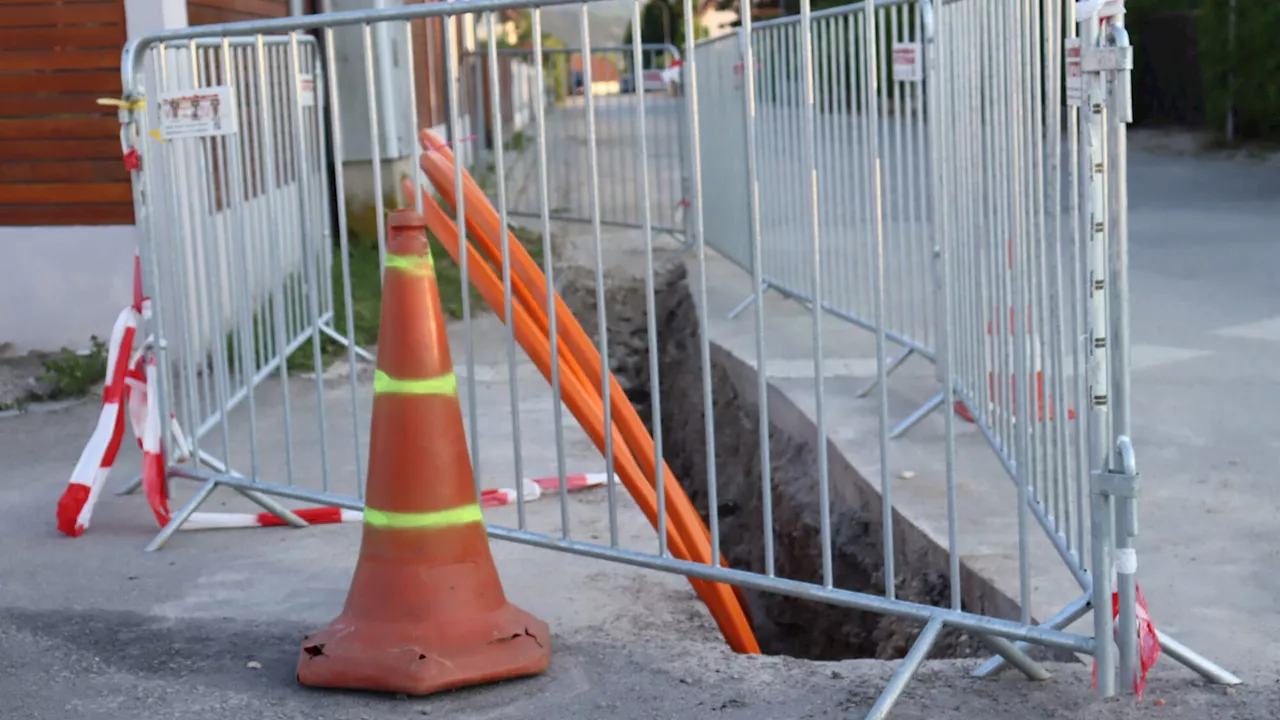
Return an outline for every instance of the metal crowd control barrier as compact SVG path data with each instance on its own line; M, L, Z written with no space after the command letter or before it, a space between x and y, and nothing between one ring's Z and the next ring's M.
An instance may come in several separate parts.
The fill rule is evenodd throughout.
M808 41L813 47L813 104L809 103L803 81L805 44L798 16L756 23L751 34L757 84L754 151L760 179L760 260L766 288L811 304L820 281L826 312L872 332L883 326L886 340L901 348L890 362L890 374L915 355L936 363L937 333L935 250L938 244L928 223L930 153L925 121L921 13L915 1L876 2L874 56L863 51L866 22L858 4L813 12ZM751 268L741 165L743 102L743 31L698 44L707 89L700 97L700 111L712 126L728 131L703 146L703 167L716 177L707 201L715 216L734 219L707 228L709 244L744 268ZM809 170L804 161L808 141L815 144L818 224L823 241L822 276L817 282L809 274L811 247L804 241L810 208L806 198ZM941 393L895 427L890 437L900 436L941 404ZM883 228L883 292L876 289L877 249L869 229L873 224ZM874 154L880 161L879 191L874 200L861 190L870 180L865 171ZM735 318L757 298L754 293L728 314ZM812 138L805 135L809 109L813 114ZM875 390L878 380L858 392L863 398ZM868 92L868 72L874 73L875 87Z
M740 43L731 37L685 47L679 100L615 101L586 91L572 117L541 102L533 104L532 150L548 286L555 288L550 236L557 192L582 196L594 251L597 307L607 307L601 226L606 222L604 165L611 131L638 167L686 141L688 165L639 175L627 188L645 255L648 357L653 398L660 398L653 242L662 183L686 178L693 241L712 558L722 554L708 309L708 246L716 247L751 273L757 297L769 286L811 299L821 578L795 578L777 572L764 302L755 303L762 572L675 560L667 550L667 516L659 511L653 547L624 544L618 536L622 511L615 482L608 483L607 542L570 537L570 501L559 493L558 528L531 529L522 495L515 527L489 524L493 538L918 621L924 627L869 717L884 718L945 627L974 634L998 654L981 672L995 672L1006 663L1037 680L1049 673L1025 652L1026 643L1092 655L1098 662L1098 691L1115 694L1118 665L1126 689L1135 667L1135 454L1130 443L1124 164L1129 51L1121 17L1079 17L1065 0L1048 0L1043 11L1018 0L868 3L813 14L807 1L798 18L754 27L745 2ZM363 415L373 391L354 323L349 207L363 191L373 203L380 252L385 212L381 114L391 104L378 83L380 42L404 38L412 110L416 65L410 21L443 18L450 142L464 138L459 16L477 12L493 38L494 12L523 6L533 9L533 75L547 87L540 8L563 3L459 1L169 30L130 42L121 67L128 100L151 99L150 111L122 110L123 138L142 158L133 178L161 383L161 417L171 408L190 427L215 419L222 453L206 443L198 461L169 461L170 478L189 478L200 488L150 546L158 549L219 486L248 493L278 515L273 496L361 510L368 418ZM951 600L944 608L897 598L893 581L881 596L836 585L822 323L828 311L877 332L880 540L885 578L895 578L893 487L890 476L887 375L897 366L886 351L890 341L921 353L926 345L938 360L947 408L943 439ZM961 605L956 406L973 419L1014 480L1022 615L1017 620L984 616ZM527 435L552 437L562 484L566 475L566 428L555 374L545 422L529 422L514 331L498 326L506 349L512 448L495 454L491 423L481 430L483 357L477 347L489 331L464 290L460 298L462 322L454 335L477 479L507 457L519 488ZM1030 614L1030 529L1033 519L1057 549L1083 594L1056 616L1034 625ZM1066 197L1059 181L1061 101L1057 93L1064 47L1084 81L1084 112L1068 111ZM504 226L512 213L503 112L493 113L494 204ZM353 38L364 107L343 101L335 34ZM1161 632L1164 652L1217 683L1238 683L1230 674ZM555 135L581 144L585 176L555 176ZM888 58L913 58L921 86L883 90ZM346 153L355 119L367 121L369 159ZM492 107L500 107L496 48L486 49ZM1112 643L1112 567L1118 572L1119 650ZM605 314L598 315L602 370L612 368ZM169 98L186 98L177 118L149 114ZM591 57L587 4L582 4L581 57ZM1092 637L1064 629L1091 609ZM657 454L662 455L662 412L653 411ZM219 98L219 107L197 112L192 98ZM1083 172L1076 173L1077 131L1083 125ZM261 210L249 188L281 199ZM583 63L583 87L593 87L596 62ZM416 172L414 203L432 202ZM1043 402L1033 378L1046 354ZM454 212L458 227L476 210L460 202ZM219 244L206 241L216 227L235 229ZM642 47L630 47L630 67L644 67ZM505 302L511 307L514 288L504 262ZM678 480L657 472L656 493ZM297 189L278 196L269 193L296 178ZM454 191L462 197L463 170L455 167ZM205 57L184 70L175 57Z
M684 104L669 93L660 71L681 56L675 45L642 44L638 73L631 46L607 46L590 48L596 136L588 144L598 152L600 220L605 225L640 228L646 212L636 203L640 164L632 145L637 130L635 105L645 103L649 152L645 164L653 196L648 212L655 230L684 238L687 177L681 173L688 165ZM550 201L550 218L559 221L591 222L592 215L586 194L580 191L590 183L587 146L573 139L586 136L586 88L583 69L583 50L573 48L543 48L544 78L540 93L537 86L523 87L514 79L500 85L499 101L504 108L520 106L520 97L545 97L548 116L546 143L552 162L547 168L549 187L557 189ZM537 174L539 170L524 125L509 112L503 115L509 214L519 217L540 218L542 213ZM485 98L486 52L480 51L463 55L464 87L469 87L472 98ZM534 61L532 49L498 48L499 68L532 68ZM492 128L484 125L487 113L478 113L481 138L491 134ZM491 167L493 159L491 150L485 160Z
M174 127L146 178L168 189L146 206L149 226L159 235L184 238L184 243L156 246L157 259L167 270L152 287L168 301L173 333L162 337L177 342L172 360L182 368L183 384L168 391L181 394L182 419L194 455L213 468L227 469L212 449L220 444L225 459L230 441L225 416L254 396L254 389L269 377L286 377L284 358L318 334L339 337L333 328L335 289L331 278L333 238L325 154L325 76L316 39L302 36L293 47L287 37L196 39L150 49L148 71L155 90L154 121L206 107L212 119L225 116L232 123L197 141L190 138L191 127Z

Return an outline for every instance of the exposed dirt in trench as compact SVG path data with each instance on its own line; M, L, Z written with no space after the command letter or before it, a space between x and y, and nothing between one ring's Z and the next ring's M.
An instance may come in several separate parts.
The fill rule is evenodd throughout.
M667 260L655 279L662 431L665 458L702 515L707 518L707 464L701 352L696 307L683 263ZM766 653L821 660L856 658L896 659L905 656L921 627L917 622L763 592L747 591L754 629ZM745 396L714 351L711 376L715 429L716 470L722 552L734 568L764 572L758 416L754 399ZM776 573L783 578L822 583L816 451L812 445L771 422L772 498L775 532ZM607 331L612 369L629 398L652 431L653 408L643 278L615 272L606 278ZM848 489L832 486L833 577L837 587L879 595L885 593L879 511L872 513ZM895 583L898 598L942 607L949 599L949 582L945 569L907 559L899 561ZM594 271L569 266L560 272L557 284L569 308L594 338L597 325ZM984 646L963 632L947 629L934 647L931 657L967 657L987 654Z

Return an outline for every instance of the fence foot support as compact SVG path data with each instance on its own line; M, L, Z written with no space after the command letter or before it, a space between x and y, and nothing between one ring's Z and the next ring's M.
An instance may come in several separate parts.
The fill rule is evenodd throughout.
M943 621L935 617L929 621L922 631L881 695L867 715L866 720L883 720L895 705L908 683L914 676L927 657L944 626Z
M753 302L757 300L759 295L769 290L771 286L769 281L763 282L759 291L754 291L750 294L733 309L727 314L726 319L733 320L750 306Z
M1070 625L1088 612L1090 608L1090 595L1083 595L1040 625L1046 629L1061 630ZM999 656L991 658L976 669L970 674L974 677L983 678L994 677L1007 668L1012 664L1001 651L988 641L996 638L985 636L981 639L987 642ZM1032 645L1020 641L1010 644L1019 651L1024 651ZM1020 671L1026 672L1023 668L1017 667Z
M341 335L327 325L320 323L320 329L322 332L341 344L345 347L352 344L345 336ZM367 362L376 362L376 358L358 345L354 345L353 348L355 355Z
M906 347L896 356L891 360L886 368L884 375L886 379L908 359L916 352L915 347ZM877 387L880 381L878 376L856 393L858 398L865 398Z
M940 392L915 411L895 427L891 432L889 438L897 438L904 434L937 409L945 402L945 392Z
M217 478L211 478L205 481L193 497L177 512L144 549L147 553L157 551L164 547L175 532L181 528L217 488L220 483ZM294 527L308 527L309 523L275 500L261 493L245 488L232 485L233 489L288 525Z
M671 236L680 243L680 248L678 251L678 256L682 257L688 254L696 245L696 241L686 233L683 238L675 233L668 231Z
M142 476L140 475L135 476L119 490L115 494L118 496L126 496L131 494L140 488L142 483Z
M1224 685L1239 685L1244 682L1238 677L1189 648L1165 633L1157 629L1157 634L1162 650L1176 661L1200 675L1211 682Z
M177 513L172 516L168 522L145 548L146 553L161 550L172 536L209 497L217 487L217 480L210 479L204 483L196 493Z
M292 527L308 527L309 523L284 506L268 496L258 492L241 488L233 488L243 496L257 504L265 510Z
M983 635L979 638L994 652L999 656L1000 660L1022 672L1031 681L1041 681L1049 679L1051 675L1044 667L1026 654L1024 650L1005 638L991 635Z

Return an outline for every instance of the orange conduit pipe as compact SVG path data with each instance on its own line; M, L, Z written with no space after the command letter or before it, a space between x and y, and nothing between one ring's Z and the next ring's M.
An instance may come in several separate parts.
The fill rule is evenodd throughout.
M481 248L499 267L502 259L500 242L492 239L502 237L501 218L465 168L462 172L467 228ZM655 447L651 436L614 377L610 373L611 414L639 459L651 486L656 486ZM425 128L420 135L421 142L427 149L419 163L433 185L452 210L456 211L454 171L454 156L442 139ZM587 374L597 393L602 393L601 359L598 351L557 293L554 297L556 317L567 317L563 331L567 346ZM545 276L521 244L508 232L508 244L512 252L511 264L514 277L535 294L534 304L528 307L544 333L548 332ZM694 524L682 526L681 533L700 533L708 545L709 559L710 531L694 511ZM673 499L693 507L679 483L668 496L668 512ZM742 607L748 606L741 590L735 586L734 591ZM664 460L663 471L665 477L674 478L674 474ZM612 402L613 397L624 398L624 402ZM699 557L698 562L711 564L709 560ZM522 298L529 298L528 293L521 293ZM728 566L721 556L720 564Z
M473 178L464 170L462 174L466 206L471 209L466 213L467 229L482 246L482 250L500 267L502 257L500 244L492 239L501 237L501 219ZM613 419L621 428L633 451L637 454L650 485L656 487L655 449L652 437L630 403L625 401L625 394L614 377L609 374L611 397L624 398L624 402L610 402ZM425 128L421 133L421 143L429 149L419 160L422 168L450 208L456 211L454 172L454 156L440 137ZM545 275L520 243L508 231L508 243L512 251L512 271L519 282L537 293L528 309L545 334L548 330ZM563 336L580 365L588 374L597 393L602 393L601 362L599 352L558 295L553 296L558 317L566 317ZM681 526L681 532L693 537L690 533L699 532L707 543L709 559L710 531L694 511L692 524ZM679 514L670 512L672 499L693 507L679 483L668 496L668 511L674 518ZM734 591L741 606L746 609L747 603L741 589L735 586ZM664 477L675 478L674 474L664 460ZM523 291L520 296L528 302L530 294ZM709 560L699 556L697 561L710 564ZM728 566L722 556L720 564Z
M502 256L500 243L491 239L501 237L501 220L483 192L464 169L463 179L467 229L482 246L482 250L500 264ZM630 403L625 401L625 392L610 373L611 413L636 453L651 484L656 485L655 449L652 437ZM454 172L454 156L440 137L425 128L421 133L421 143L429 149L421 158L421 167L450 208L456 211ZM602 386L600 353L557 294L554 299L557 318L564 317L563 333L566 343L598 392ZM508 243L512 253L511 264L513 275L533 292L535 305L529 308L544 332L548 332L545 276L518 240L508 233ZM710 543L710 531L695 513L695 527L682 527L682 532L698 531ZM673 500L691 505L678 482L668 498L668 506ZM664 460L663 471L667 478L676 477ZM745 609L746 603L740 589L735 587L735 593ZM623 398L623 402L612 402L612 398ZM700 558L698 562L711 563Z
M745 612L732 586L689 578L695 589L706 604L729 645L737 652L758 653L759 649ZM560 363L563 400L596 445L604 450L603 402L590 392L581 369L568 353L562 353ZM657 498L617 429L613 427L615 458L621 479L651 523L657 525ZM513 329L519 342L549 382L551 377L550 340L538 327L527 308L513 303ZM474 285L502 321L506 322L502 282L493 267L468 243L468 264ZM424 198L424 213L428 226L456 262L460 263L460 240L456 225L432 199ZM667 527L668 543L673 555L688 560L689 554L677 529L673 523ZM411 183L405 180L401 188L411 197L413 192Z

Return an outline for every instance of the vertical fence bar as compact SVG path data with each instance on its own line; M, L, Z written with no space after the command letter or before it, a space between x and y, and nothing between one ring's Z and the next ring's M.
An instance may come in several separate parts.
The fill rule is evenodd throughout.
M546 305L548 317L548 334L551 356L552 411L554 428L562 535L566 540L569 536L569 517L563 421L563 408L559 359L559 317L555 300L555 281L550 212L546 138L546 104L541 95L546 79L542 32L541 8L533 8L531 20L535 71L539 96L535 103L536 143L539 203L541 212L544 271L546 279Z
M1089 296L1082 237L1081 177L1084 158L1080 151L1082 102L1081 98L1073 101L1068 115L1069 161L1069 199L1068 208L1071 219L1071 281L1068 286L1076 289L1071 296L1071 308L1073 387L1071 395L1080 411L1073 436L1073 475L1075 479L1076 527L1078 553L1084 567L1092 567L1091 553L1087 549L1087 502L1086 497L1087 475L1089 468L1086 440L1087 431L1086 424L1093 417L1087 391L1086 345L1087 339L1084 299ZM1082 42L1074 2L1066 2L1064 10L1067 37ZM1084 81L1081 76L1081 94Z
M284 236L283 215L278 205L282 185L280 157L276 145L277 124L272 113L274 93L269 92L268 61L264 35L256 36L256 51L259 107L266 169L266 196L268 200L269 217L274 220L274 236ZM289 345L287 311L287 289L284 283L284 252L279 243L268 243L271 249L271 269L273 297L271 304L274 315L275 342L284 413L286 475L291 481L294 475L293 463L292 408L288 378L287 361Z
M385 242L385 226L382 178L382 164L378 105L377 76L373 46L372 27L369 23L362 24L362 49L366 84L372 176L374 191L375 213L380 279L385 280L386 257Z
M505 120L502 110L501 84L493 11L484 14L488 41L489 99L494 111L493 124L494 166L501 237L499 241L500 248L504 314L508 331L506 341L513 449L514 481L516 487L518 526L523 531L526 527L518 375L515 332L516 324L513 315L513 284L511 262L510 231L508 227L504 141ZM462 290L467 293L467 283Z
M667 503L665 465L663 449L662 412L656 300L655 273L651 208L652 204L648 156L648 129L643 82L643 62L641 1L635 0L632 5L632 49L631 54L632 74L632 87L636 101L635 121L639 128L639 141L636 150L636 166L639 170L642 232L645 239L645 299L650 381L651 414L653 427L655 479L658 507L658 556L667 557Z
M327 71L327 84L331 110L330 123L332 138L332 156L335 188L334 195L338 220L338 241L344 309L345 335L348 362L350 367L349 383L353 420L352 425L354 456L357 475L357 496L363 501L365 480L359 431L360 423L355 350L357 345L355 328L349 247L349 233L343 168L345 155L342 132L342 108L340 100L336 68L336 54L332 27L325 27L324 32L324 47Z
M1032 432L1034 465L1037 480L1035 500L1046 517L1053 519L1050 495L1049 450L1047 424L1050 420L1041 383L1044 370L1044 334L1047 327L1044 291L1046 284L1045 247L1044 158L1042 73L1043 55L1040 11L1042 0L1028 0L1029 10L1026 34L1028 49L1025 57L1030 60L1026 84L1029 89L1030 132L1029 141L1030 160L1029 205L1031 221L1028 227L1030 271L1028 277L1031 351L1026 383L1028 387L1030 413L1026 421Z
M326 415L324 403L324 367L322 354L320 325L319 278L308 277L319 272L310 255L311 246L315 244L314 221L309 217L308 198L309 187L307 162L308 154L303 104L298 82L301 67L297 31L290 33L288 71L291 90L288 96L293 100L292 114L294 118L294 164L299 202L298 206L300 222L303 272L307 288L310 310L308 319L311 329L316 391L317 419L323 490L328 493L330 487ZM381 218L382 209L379 195L378 211Z
M617 516L616 481L614 474L614 450L609 353L604 269L605 265L601 225L598 144L595 110L594 78L591 47L588 2L583 2L580 9L580 20L583 66L583 92L585 100L589 199L591 225L595 251L597 332L601 364L603 414L610 536L611 547L619 547Z
M877 45L877 0L866 0L864 6L864 82L867 101L868 133L868 187L869 197L868 236L874 244L875 267L873 277L876 335L876 350L878 409L878 432L880 464L882 541L884 561L885 597L891 600L896 598L892 492L888 436L889 430L886 343L886 277L884 235L882 211L879 113L880 115Z
M224 173L224 198L236 221L238 237L236 241L240 249L237 273L242 284L241 291L236 294L241 312L238 348L247 395L250 450L251 476L258 479L260 471L257 437L256 364L252 345L254 338L254 316L257 291L249 271L249 244L251 236L245 215L245 185L242 168L243 139L246 134L242 127L238 143L223 137L222 156L233 181L228 182ZM231 112L236 113L239 121L241 93L237 85L229 38L224 37L221 44L222 78L231 91Z
M1113 261L1109 302L1110 342L1109 350L1113 373L1111 389L1113 424L1110 447L1112 468L1117 473L1129 476L1136 474L1136 465L1129 442L1131 430L1130 327L1128 266L1127 124L1132 118L1129 71L1122 70L1111 73L1110 147L1112 162L1109 179L1113 193L1109 217L1112 223L1110 256ZM1120 496L1115 501L1115 558L1118 610L1118 660L1120 681L1136 693L1139 669L1136 591L1137 555L1133 542L1138 530L1136 496ZM1122 13L1109 18L1111 46L1128 50L1129 40Z
M757 144L758 103L756 81L756 64L752 20L752 0L742 0L742 21L740 43L743 61L745 147L748 196L748 218L751 248L752 291L756 297L754 312L757 365L756 386L760 452L762 517L765 573L770 577L775 577L775 540L773 528L772 464L770 435L769 392L765 334L765 305L763 298L765 287L758 153Z
M1030 498L1033 491L1034 463L1030 432L1032 424L1029 373L1028 301L1026 252L1029 242L1027 235L1030 231L1023 193L1026 184L1024 148L1029 141L1026 113L1027 94L1024 85L1025 70L1021 63L1025 55L1023 27L1026 21L1025 0L1014 0L1011 26L1005 38L1014 60L1010 74L1012 108L1014 113L1013 152L1013 228L1011 248L1012 261L1014 361L1011 375L1016 391L1011 392L1011 414L1014 419L1018 497L1018 529L1020 608L1021 622L1030 624L1031 596L1029 529Z
M954 412L956 378L954 340L956 325L954 315L953 263L954 231L950 221L951 213L948 181L955 167L949 152L954 146L944 141L946 128L954 127L950 89L943 84L950 77L949 41L945 47L937 41L939 36L947 37L950 10L945 10L947 19L935 17L931 0L921 0L917 37L924 52L925 79L928 83L929 131L929 152L935 163L930 174L933 203L933 227L940 240L940 251L942 308L941 321L936 337L940 343L945 397L944 414L945 470L949 563L950 606L958 611L962 604L960 552L958 541L958 514L955 471L956 460Z
M1050 391L1057 400L1054 427L1056 456L1055 465L1060 484L1056 494L1061 513L1055 527L1064 540L1069 551L1073 551L1078 558L1080 549L1073 540L1072 526L1073 514L1071 491L1069 428L1073 404L1068 393L1065 379L1068 342L1064 305L1069 301L1064 294L1063 267L1065 260L1062 215L1063 194L1062 175L1062 150L1063 0L1046 0L1048 8L1046 15L1048 22L1045 35L1050 48L1045 68L1049 116L1046 126L1050 141L1050 175L1052 182L1051 198L1053 211L1053 295L1052 329L1053 381Z
M891 305L887 309L886 320L895 330L908 332L912 331L905 323L910 295L912 268L909 264L909 239L905 222L905 184L907 174L904 157L903 83L893 75L893 50L895 45L903 39L899 5L891 5L884 10L888 26L880 25L882 50L887 59L884 70L886 77L886 101L891 104L893 115L890 128L892 133L891 164L892 171L887 180L892 199L889 213L894 231L890 233L889 244L896 279L893 283L893 291L887 295Z
M423 120L418 116L416 55L414 49L413 21L405 21L404 39L405 43L405 62L409 111L408 116L412 120L410 142L412 147L418 148L417 131ZM415 156L412 160L412 183L414 190L413 206L420 214L423 210L423 177ZM430 75L429 66L431 55L428 53L428 99L433 97L430 93ZM429 36L426 20L422 20L425 38ZM518 490L522 490L522 485L517 483ZM456 162L463 162L459 156ZM428 119L427 126L431 125Z
M1089 393L1091 412L1091 468L1106 471L1110 454L1109 409L1108 393L1110 386L1107 338L1109 322L1107 296L1108 231L1106 147L1107 113L1106 82L1100 73L1087 73L1087 137L1090 167L1089 286L1088 290L1090 339ZM1109 496L1091 491L1092 506L1091 521L1092 535L1095 654L1098 693L1106 698L1116 693L1115 649L1112 643L1111 592L1112 501ZM1095 21L1088 18L1084 24L1086 30L1083 41L1087 52L1099 46L1100 34Z
M912 176L908 186L907 221L911 252L909 263L916 271L911 274L912 280L908 290L913 301L910 307L910 317L906 325L909 335L931 345L937 342L936 322L930 322L934 315L929 309L930 255L924 230L925 216L920 204L924 203L929 174L926 165L928 149L925 142L923 86L928 75L922 16L927 4L910 5L904 10L906 30L910 40L918 44L921 55L915 59L925 73L920 81L913 82L905 98L904 111L909 120L906 169ZM947 405L943 412L951 413L951 405Z
M212 356L207 361L212 374L215 399L210 419L215 418L220 430L224 461L229 463L231 447L229 413L231 390L231 365L227 349L228 333L224 330L228 307L223 281L226 276L217 210L218 188L214 176L217 141L211 136L192 140L197 173L178 180L179 187L185 186L196 199L193 215L199 219L199 239L205 286L209 293L199 293L207 302L202 304L207 335L202 351ZM208 53L201 53L197 41L191 40L189 44L193 89L209 87L213 80ZM203 184L198 190L191 185Z
M459 268L462 281L460 290L466 352L469 438L476 493L480 492L481 465L479 417L477 405L475 352L471 305L469 252L459 252ZM447 140L457 149L462 139L459 100L459 89L461 82L457 59L457 33L458 15L449 15L445 21L444 52L445 59L447 103L449 115ZM462 162L454 162L455 223L461 235L467 226ZM477 113L483 116L482 95L477 93L469 109L469 120L474 128ZM482 128L472 133L477 139L472 147L477 153L472 158L473 163L479 163L479 150L484 147L484 133Z
M807 219L811 242L811 303L812 337L814 353L814 386L817 439L821 550L823 581L825 587L833 587L828 449L825 420L824 401L823 288L823 263L820 215L816 121L815 74L813 51L813 33L810 0L801 0L800 17L800 30L803 100L803 131L807 190L806 195ZM892 585L892 573L887 576Z
M135 207L139 208L138 223L141 229L139 247L140 259L144 259L147 286L144 290L152 299L149 304L151 313L151 330L154 334L156 363L161 381L156 389L159 417L166 418L176 414L178 399L171 378L170 352L165 324L167 300L161 273L160 248L157 239L158 212L154 191L154 170L150 164L154 156L147 148L157 148L158 154L171 155L158 149L159 143L148 145L149 117L145 109L134 114L132 133L128 139L132 148L138 151L144 162L134 174ZM122 95L127 98L145 96L145 88L135 87L143 77L139 74L128 74ZM172 423L164 421L161 437L164 447L172 447ZM150 52L153 72L157 69L157 54L154 49ZM142 202L138 201L137 182L141 178ZM193 453L193 460L199 457Z
M860 314L866 314L866 308L873 305L875 295L870 278L873 257L871 216L873 209L870 174L867 170L871 164L870 106L867 84L865 17L868 11L864 5L861 11L853 13L848 30L849 34L852 116L854 120L850 141L856 150L852 163L863 170L861 179L862 192L856 193L855 207L864 224L864 235L862 241L855 241L852 263L857 307ZM857 187L859 179L855 170L851 167L851 183Z
M712 390L711 353L707 307L707 261L703 209L700 123L697 105L697 60L695 52L693 32L686 32L681 71L681 88L685 96L689 157L692 163L692 190L691 205L688 209L693 215L700 298L698 306L704 417L704 434L707 451L707 482L709 525L711 545L710 562L719 563L720 554L718 491L714 408ZM682 0L686 28L692 28L697 21L692 0Z

